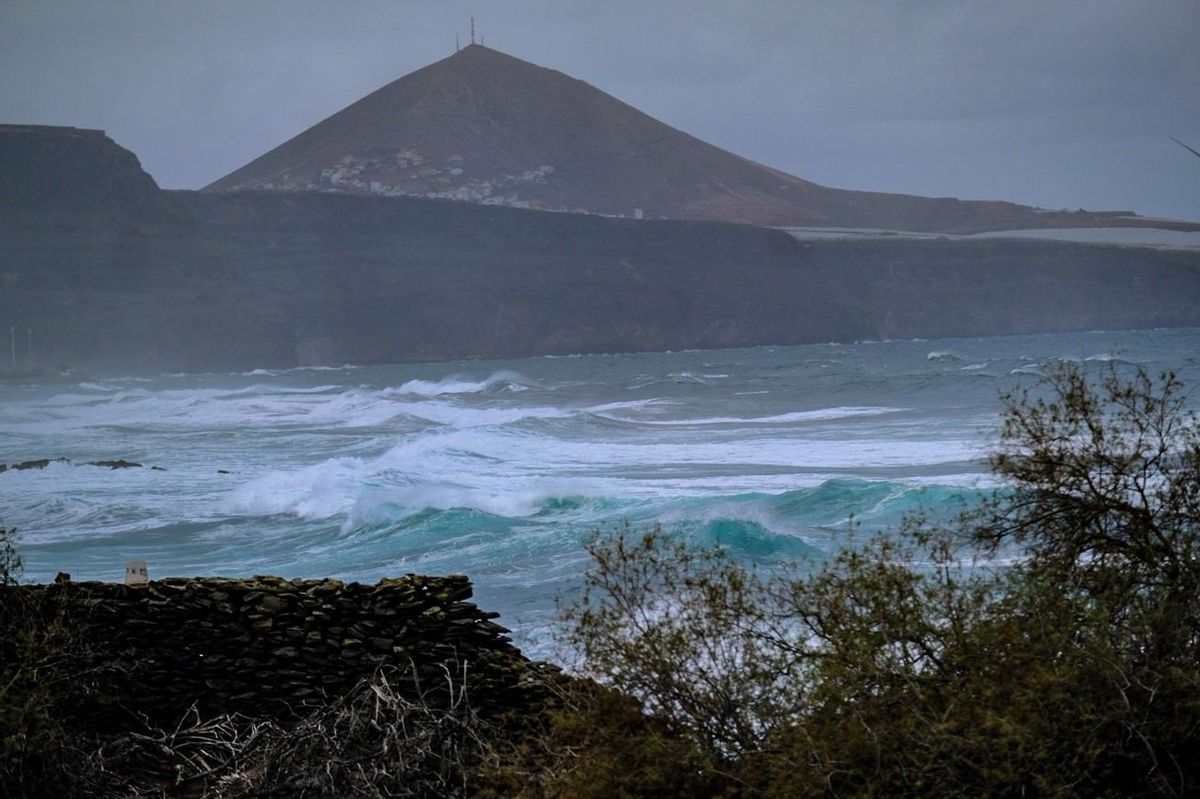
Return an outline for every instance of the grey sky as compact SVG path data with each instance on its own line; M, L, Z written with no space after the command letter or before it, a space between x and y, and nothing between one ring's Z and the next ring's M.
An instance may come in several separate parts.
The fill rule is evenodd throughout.
M465 38L470 13L489 47L577 76L658 118L736 153L828 186L968 198L1005 199L1053 208L1134 209L1139 213L1200 219L1200 160L1168 139L1171 134L1200 149L1200 4L1194 0L1003 2L807 2L803 0L586 0L345 0L7 0L0 9L0 121L100 127L135 154L164 188L197 188L227 173L377 87L452 52L456 30Z

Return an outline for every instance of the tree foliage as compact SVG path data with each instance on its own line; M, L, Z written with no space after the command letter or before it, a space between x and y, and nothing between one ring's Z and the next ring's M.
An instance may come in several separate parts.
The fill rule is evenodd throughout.
M1121 378L1114 370L1097 382L1071 363L1050 371L1038 387L1006 396L1000 445L990 464L1005 486L947 526L911 518L900 535L878 537L806 573L792 569L764 574L734 562L720 549L699 550L672 540L658 528L639 535L626 528L592 541L593 567L582 599L566 612L570 643L580 652L585 673L637 699L643 708L695 748L712 774L732 774L746 796L1031 796L1186 796L1200 791L1200 463L1200 432L1175 376Z

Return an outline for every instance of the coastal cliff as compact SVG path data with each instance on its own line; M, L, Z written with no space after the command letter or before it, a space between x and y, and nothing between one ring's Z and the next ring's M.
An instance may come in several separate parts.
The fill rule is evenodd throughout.
M0 197L0 317L33 339L33 366L69 365L102 371L191 371L809 343L836 340L957 336L1200 325L1200 253L1193 251L1009 240L926 239L798 240L784 231L728 223L619 219L593 215L552 213L438 200L314 193L160 191L129 153L98 132L10 126L0 129L4 180Z

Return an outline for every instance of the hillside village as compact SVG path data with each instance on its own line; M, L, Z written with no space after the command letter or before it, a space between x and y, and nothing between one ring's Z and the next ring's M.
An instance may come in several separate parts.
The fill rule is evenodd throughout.
M467 174L461 155L452 155L439 162L412 146L344 154L335 166L324 168L314 174L297 176L288 171L276 178L247 180L238 189L278 191L320 191L355 193L394 197L402 196L446 199L512 207L548 210L586 212L582 209L550 208L540 200L521 197L519 189L532 185L544 185L556 169L546 163L518 174L498 174L483 178Z

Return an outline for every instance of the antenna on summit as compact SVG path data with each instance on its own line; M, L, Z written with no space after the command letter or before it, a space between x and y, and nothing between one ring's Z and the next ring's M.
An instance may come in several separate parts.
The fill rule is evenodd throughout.
M470 18L470 42L473 46L475 43L475 27L473 14Z

